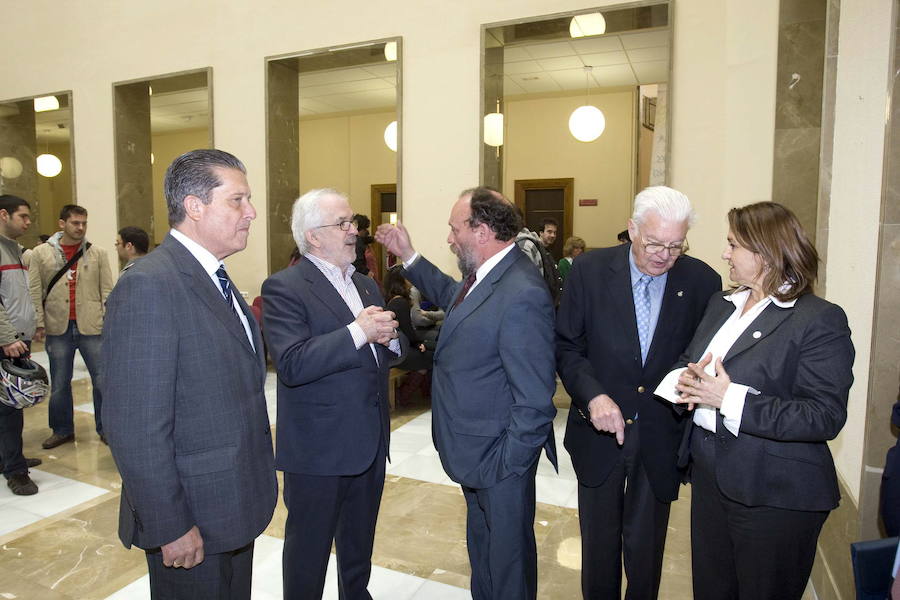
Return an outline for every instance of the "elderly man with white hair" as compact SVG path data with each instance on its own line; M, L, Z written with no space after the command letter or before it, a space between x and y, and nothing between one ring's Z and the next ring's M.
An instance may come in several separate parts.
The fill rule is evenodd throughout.
M673 189L657 185L637 194L628 228L632 243L590 251L576 259L568 276L557 319L557 369L572 402L564 440L578 478L578 501L582 546L582 591L585 599L620 599L623 554L627 583L626 599L655 599L658 593L670 504L676 498L683 473L675 460L685 425L691 421L652 394L655 388L689 343L712 294L721 290L721 279L714 270L700 260L687 256L687 234L695 216L687 196Z
M277 406L276 469L284 471L284 500L288 511L283 556L284 598L322 598L327 564L333 541L336 547L340 596L347 599L372 599L367 590L376 523L384 482L385 462L389 447L388 378L390 359L399 353L394 314L384 310L384 299L373 279L354 272L357 231L347 197L332 189L317 189L302 195L293 205L292 232L302 257L296 264L269 277L262 286L266 340L278 373Z

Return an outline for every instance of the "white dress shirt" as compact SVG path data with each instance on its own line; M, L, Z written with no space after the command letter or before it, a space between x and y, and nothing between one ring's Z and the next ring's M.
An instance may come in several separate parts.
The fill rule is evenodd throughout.
M225 298L216 271L224 264L205 248L181 232L175 229L170 229L170 234L178 241L193 255L210 277L219 293ZM239 292L232 285L232 296L231 300L233 308L237 316L239 317L251 346L255 350L255 346L252 333L246 316L234 296Z
M498 263L511 251L515 245L512 241L505 247L486 260L476 271L476 280L466 293L467 298L477 286ZM417 251L409 260L403 263L404 268L409 268L420 256Z
M356 268L351 264L342 272L340 268L314 255L308 253L303 255L312 262L328 280L344 301L352 314L356 317L365 309L358 290L352 280L352 276ZM367 342L367 337L360 325L354 321L346 326L351 335L357 350L361 349ZM392 339L388 348L398 356L401 352L398 339ZM379 362L376 348L374 343L368 343L377 363Z
M796 300L783 302L770 295L755 304L746 313L742 314L744 307L750 296L750 289L743 289L725 296L722 300L732 302L736 307L729 318L716 333L701 356L711 353L713 358L703 371L715 377L715 363L718 358L724 358L737 340L761 313L772 303L783 308L793 307ZM722 415L725 428L735 436L738 436L747 392L760 393L747 386L732 381L727 387L721 406L718 410ZM710 405L698 404L693 411L693 423L711 432L716 432L716 409ZM679 396L674 387L685 368L679 368L666 375L655 393L670 400Z

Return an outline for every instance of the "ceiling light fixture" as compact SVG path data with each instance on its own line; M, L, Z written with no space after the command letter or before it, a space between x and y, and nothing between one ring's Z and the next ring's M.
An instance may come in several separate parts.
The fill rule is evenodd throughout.
M397 60L397 50L398 50L396 41L390 41L385 44L384 49L384 55L386 60L391 62Z
M483 119L483 140L485 144L494 147L499 147L503 145L504 139L504 116L500 110L500 99L496 100L496 111L485 115Z
M585 104L574 110L570 116L568 125L571 133L577 140L584 142L591 142L599 138L605 128L605 118L601 110L589 103L589 80L592 70L592 66L584 66L586 82L586 97Z
M59 175L62 169L62 164L59 158L52 154L46 153L38 156L36 160L37 170L42 176L50 178Z
M383 138L385 143L389 149L395 152L397 151L397 121L392 121L384 130Z
M35 112L43 112L47 111L58 110L60 106L58 99L54 96L47 96L43 97L37 97L33 100Z
M573 17L570 23L569 31L572 38L577 38L604 34L606 30L606 21L601 12L592 13L577 15Z

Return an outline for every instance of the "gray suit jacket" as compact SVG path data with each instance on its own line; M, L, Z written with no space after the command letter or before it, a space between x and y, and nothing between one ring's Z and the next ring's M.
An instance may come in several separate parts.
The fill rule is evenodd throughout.
M549 459L556 466L556 454L552 423L556 411L552 399L556 388L554 350L554 310L547 287L531 261L515 246L487 275L456 309L452 306L462 286L422 257L418 258L407 271L407 276L425 296L448 312L435 350L432 380L433 414L433 435L444 469L453 480L467 487L487 488L512 475L521 476L538 460L541 448L545 448Z
M240 295L236 297L250 324L258 352L251 347L243 327L201 265L180 242L168 235L159 247L124 273L109 298L103 333L102 360L105 378L103 413L105 433L123 481L119 535L126 547L156 548L178 538L197 524L208 554L238 549L255 539L271 521L277 495L271 436L263 390L266 373L262 340L256 322Z

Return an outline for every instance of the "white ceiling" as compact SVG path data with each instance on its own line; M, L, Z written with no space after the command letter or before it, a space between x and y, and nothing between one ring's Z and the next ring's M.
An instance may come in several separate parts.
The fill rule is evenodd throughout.
M392 61L387 63L345 68L299 74L300 117L352 111L394 107L396 102L397 63Z

